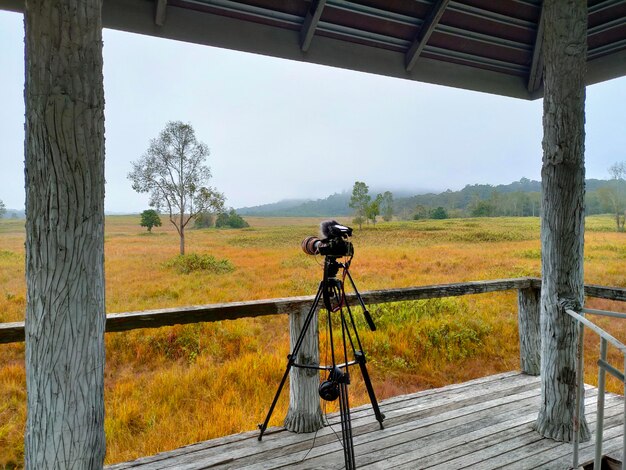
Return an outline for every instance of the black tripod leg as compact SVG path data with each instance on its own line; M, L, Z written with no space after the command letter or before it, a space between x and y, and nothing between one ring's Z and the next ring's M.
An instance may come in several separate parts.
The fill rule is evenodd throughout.
M376 327L372 318L369 312L366 307L362 297L361 296L351 275L348 268L346 266L345 271L350 281L355 293L358 300L363 310L363 314L368 325L371 331L375 331Z
M290 356L287 367L284 374L274 398L267 415L264 423L259 425L260 433L257 440L261 441L264 433L267 428L270 419L278 400L285 383L290 371L293 361Z
M343 446L345 465L345 470L352 470L356 469L354 450L349 403L348 398L348 389L346 383L340 383L339 386L340 413L341 421Z
M356 351L355 354L356 359L359 365L370 400L373 409L377 420L380 424L380 428L383 429L383 421L385 417L381 412L379 408L378 404L368 372L366 366L366 361L364 353L361 351Z
M306 333L309 327L320 300L323 289L323 283L320 283L320 286L316 295L312 306L308 313L296 343L292 352L288 357L288 363L284 374L278 388L264 422L258 426L260 430L258 440L261 441L264 433L269 423L270 419L278 400L290 371L297 357L300 348L303 342Z

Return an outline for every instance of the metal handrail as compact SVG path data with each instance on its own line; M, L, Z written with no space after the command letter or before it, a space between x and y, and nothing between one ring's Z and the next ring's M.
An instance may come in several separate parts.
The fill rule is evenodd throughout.
M626 314L601 310L583 308L581 311L582 315L570 309L565 309L566 313L576 320L580 325L578 345L577 377L578 381L574 419L575 436L573 446L573 468L578 468L579 427L580 423L579 416L584 384L583 370L584 354L584 326L599 335L601 341L600 348L600 357L597 363L599 367L598 384L597 416L594 464L594 469L602 469L602 449L606 372L608 372L622 382L626 398L626 346L606 331L586 318L583 314L599 315L626 319ZM618 349L624 357L624 373L607 362L607 352L609 343ZM622 470L626 470L626 399L624 409L622 464Z

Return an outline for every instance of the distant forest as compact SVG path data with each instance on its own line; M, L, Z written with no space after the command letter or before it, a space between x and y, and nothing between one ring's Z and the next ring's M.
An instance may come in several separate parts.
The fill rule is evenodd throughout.
M440 214L442 209L448 217L539 216L541 182L523 178L510 184L493 186L488 184L467 185L459 191L448 190L440 193L421 194L408 197L394 197L394 214L401 219L409 219L430 218L435 211ZM354 212L348 205L352 193L346 192L334 194L323 199L313 200L284 200L276 203L236 209L238 213L245 216L287 216L315 217L350 216ZM613 209L607 194L615 188L615 180L587 179L586 184L586 214L611 213Z

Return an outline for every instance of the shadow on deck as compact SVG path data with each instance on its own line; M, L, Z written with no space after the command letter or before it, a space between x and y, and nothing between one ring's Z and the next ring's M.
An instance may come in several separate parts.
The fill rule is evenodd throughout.
M352 409L352 418L357 468L384 469L496 469L568 469L572 463L572 445L541 438L532 428L540 402L540 382L538 377L511 372L444 387L392 398L381 402L381 410L386 416L384 430L380 430L370 405ZM316 433L295 434L278 427L268 429L261 443L257 440L258 432L249 432L206 441L134 461L108 466L109 470L134 469L144 470L165 469L190 470L211 468L226 469L268 469L287 468L310 469L338 469L344 467L344 456L337 436L341 433L338 415L329 415L329 425ZM621 452L624 397L607 394L605 406L604 454ZM586 416L593 432L595 427L597 389L588 387L586 393ZM580 463L592 460L594 451L593 440L580 445Z

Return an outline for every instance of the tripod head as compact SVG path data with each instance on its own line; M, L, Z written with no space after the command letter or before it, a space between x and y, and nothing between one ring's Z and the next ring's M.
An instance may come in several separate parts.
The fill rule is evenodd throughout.
M334 312L341 308L344 302L343 281L344 274L341 280L337 277L340 268L344 267L344 273L347 268L347 264L338 262L337 257L331 256L325 256L324 263L323 282L323 300L325 308L330 312ZM331 299L335 299L337 305L333 305Z
M341 263L337 261L337 257L331 256L325 256L324 263L324 280L332 279L336 278L340 268L344 267L345 268L348 263Z
M324 307L330 312L334 312L340 310L346 303L344 287L344 280L346 275L350 281L359 302L362 308L365 319L371 331L375 331L376 327L370 314L349 272L349 267L352 257L348 258L346 262L339 262L335 256L325 256L324 265L324 275L322 283L322 298L324 303ZM340 268L343 269L341 279L337 277ZM333 306L333 300L336 302Z

